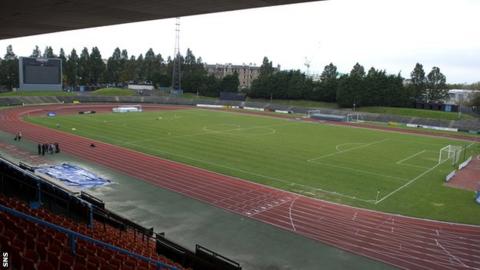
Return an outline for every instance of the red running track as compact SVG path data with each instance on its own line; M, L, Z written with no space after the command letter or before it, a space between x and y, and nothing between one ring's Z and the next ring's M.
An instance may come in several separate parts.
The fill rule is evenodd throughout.
M411 218L344 206L310 198L182 164L101 142L95 142L96 148L88 147L93 140L24 122L21 118L27 114L44 114L48 111L55 111L59 113L74 113L80 110L110 111L114 105L91 105L59 105L24 107L0 110L0 129L12 133L22 131L24 137L37 142L59 142L63 151L124 173L165 189L171 190L241 215L270 224L283 229L342 249L405 269L480 269L480 227ZM176 109L180 107L145 105L146 110Z

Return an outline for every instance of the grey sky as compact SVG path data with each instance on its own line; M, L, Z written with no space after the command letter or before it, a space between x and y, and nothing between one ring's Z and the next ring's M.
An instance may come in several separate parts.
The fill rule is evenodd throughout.
M261 63L263 56L268 56L275 64L280 64L283 69L306 69L304 64L307 57L311 63L310 73L320 73L326 64L332 62L338 66L340 72L349 72L354 63L359 62L367 68L374 66L392 73L402 72L403 77L408 77L416 62L422 63L427 73L434 66L439 66L449 82L480 82L480 0L331 0L327 1L186 17L181 18L181 49L183 53L189 47L207 63ZM62 46L68 54L73 47L79 50L85 47L99 46L104 58L108 58L117 46L137 56L152 47L156 53L160 53L166 58L174 52L174 19L168 19L33 36L0 41L0 50L12 43L16 55L30 55L36 44L43 52L44 46L51 45L57 53Z

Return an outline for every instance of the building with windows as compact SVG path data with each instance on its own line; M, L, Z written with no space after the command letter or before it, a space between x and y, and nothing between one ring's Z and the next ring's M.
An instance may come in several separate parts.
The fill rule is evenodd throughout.
M456 89L450 89L448 93L449 96L445 103L447 103L459 105L465 105L469 103L476 94L480 94L480 91L478 90L457 89Z
M216 78L221 79L228 75L231 75L237 72L240 84L239 87L241 89L246 89L250 88L253 81L259 77L260 73L260 67L250 63L251 64L234 65L230 63L225 64L218 64L212 65L206 64L205 67L209 75L214 75ZM277 66L274 70L279 70L281 66Z

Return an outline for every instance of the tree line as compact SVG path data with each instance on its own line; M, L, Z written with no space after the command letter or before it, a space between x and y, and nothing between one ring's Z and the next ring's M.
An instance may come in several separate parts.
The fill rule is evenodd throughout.
M320 80L314 81L299 70L275 71L272 66L272 62L268 58L264 58L260 71L259 78L252 83L252 87L247 92L249 97L272 99L300 99L329 102L335 102L342 107L365 106L410 106L414 102L438 102L448 97L448 89L446 85L446 78L437 67L433 67L431 71L426 75L422 65L417 63L410 75L410 79L406 80L399 74L387 74L385 70L380 70L373 67L366 72L364 67L358 63L354 65L349 74L339 74L336 66L332 63L326 66L320 76Z
M387 74L385 70L377 69L373 67L366 71L364 67L357 62L348 74L340 74L335 65L331 63L325 67L318 80L314 80L299 70L290 70L280 71L275 69L269 59L265 57L260 67L259 76L245 92L250 98L279 99L300 99L338 103L341 107L364 106L410 106L414 101L425 102L439 102L448 96L448 90L451 85L446 85L446 79L438 67L434 67L427 75L421 64L417 63L410 74L410 78L406 80L399 74ZM137 57L129 54L126 49L115 48L111 56L104 60L98 47L82 49L79 53L75 48L67 55L62 48L57 56L49 45L42 51L36 45L29 57L62 58L64 86L69 87L75 87L79 85L88 85L95 86L100 85L121 86L130 81L143 82L150 82L158 87L171 87L173 60L170 56L165 60L161 54L157 54L151 49ZM191 92L206 96L218 97L221 91L234 92L238 91L239 83L238 74L233 74L218 80L214 75L209 75L201 58L194 55L189 48L184 56L178 56L181 63L182 89L186 92ZM10 89L18 87L18 58L13 51L12 46L8 46L4 57L0 59L0 86Z
M90 50L84 47L79 53L75 48L67 55L64 50L60 48L59 55L55 54L51 46L47 46L43 52L36 45L30 56L36 58L58 58L62 59L64 87L75 87L81 85L88 85L92 86L105 85L122 86L130 81L141 82L150 82L158 87L171 87L173 60L170 56L165 60L161 54L156 54L151 48L144 54L138 56L130 55L126 49L116 48L111 56L105 62L98 47L94 47ZM181 64L182 80L182 89L186 92L192 92L207 96L219 96L220 91L237 91L239 84L238 76L234 74L219 80L212 75L208 75L201 57L196 57L189 48L184 56L178 56ZM5 56L0 59L0 86L10 89L18 87L18 57L13 51L12 46L8 46Z

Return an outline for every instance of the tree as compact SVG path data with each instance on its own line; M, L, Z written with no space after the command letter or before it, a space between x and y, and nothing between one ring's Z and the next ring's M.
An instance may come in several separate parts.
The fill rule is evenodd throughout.
M42 57L45 58L56 58L57 56L55 55L51 46L47 46L47 48L46 46L43 54Z
M338 104L342 107L355 107L362 106L366 101L367 96L365 86L365 72L364 67L357 63L356 63L351 71L349 76L345 75L340 78L337 93L336 99Z
M364 67L357 62L354 66L350 73L350 76L358 76L360 78L365 76L365 71Z
M18 86L19 82L18 65L18 59L13 50L12 46L8 44L6 51L3 61L0 61L1 65L0 66L0 85L6 86L8 89L12 89Z
M426 85L427 87L425 73L423 67L420 63L416 63L415 67L411 73L411 84L413 95L416 101L417 100L423 100L425 96L426 92Z
M477 109L477 111L479 107L480 109L480 92L475 92L471 100L469 105Z
M90 81L90 59L89 61L90 55L88 50L85 46L80 55L80 57L78 61L78 67L79 83L83 85L88 84Z
M79 58L77 54L75 49L72 49L72 50L66 62L65 73L67 84L74 87L78 85L79 69Z
M41 52L38 46L36 45L30 56L30 57L39 58L41 57Z
M185 57L182 62L181 70L182 80L182 89L186 92L191 92L195 93L200 91L199 89L204 86L206 80L208 75L202 62L201 58L197 59L191 50L188 48ZM222 81L222 87L230 88L235 86L230 85L231 82L225 82L226 84L224 86ZM233 90L227 90L230 91L237 91L238 86ZM222 89L223 92L226 89Z
M120 82L121 66L121 52L119 48L117 46L114 51L111 57L107 60L106 73L106 78L107 82L114 83L116 84Z
M431 71L427 76L427 101L441 101L448 97L448 90L446 86L446 77L441 73L439 68L437 67L433 67Z
M265 76L271 75L274 71L272 62L266 57L264 57L262 63L261 67L260 68L260 76L264 75Z
M238 89L240 84L237 71L232 74L228 75L224 77L221 83L221 90L225 92L238 92Z
M89 60L90 78L90 82L94 84L96 84L102 82L105 71L105 63L104 63L100 52L98 48L97 47L93 47L90 56Z
M325 67L320 77L321 81L321 92L319 100L329 102L333 102L336 100L337 82L337 67L331 63L329 65L325 66Z
M222 82L213 75L210 75L203 81L198 90L199 94L203 96L219 97L221 89L220 83Z
M66 82L66 57L65 52L63 48L61 48L59 53L59 57L61 60L62 69L62 73L63 81Z

